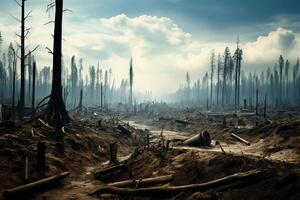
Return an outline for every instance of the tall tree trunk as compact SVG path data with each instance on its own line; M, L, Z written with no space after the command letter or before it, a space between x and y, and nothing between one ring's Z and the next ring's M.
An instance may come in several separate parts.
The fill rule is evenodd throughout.
M62 94L61 74L62 64L62 28L63 6L63 0L56 0L55 13L54 39L53 50L53 70L52 83L52 87L49 104L48 107L48 111L47 118L51 120L57 127L60 127L63 123L67 123L70 119L66 110L65 105L63 101Z
M35 112L34 114L35 102L35 94L36 78L36 63L34 60L33 64L32 79L32 106L31 104L32 108L32 113L33 111L32 116L33 118L35 114Z
M133 83L133 69L132 62L132 58L131 56L130 63L129 78L130 85L129 98L129 105L132 106L133 100L133 94L132 96L133 89L132 91Z
M17 61L15 53L14 55L13 70L13 84L12 99L12 119L14 122L15 118L15 93L16 77L16 71Z
M101 81L100 90L100 100L101 108L103 108L103 84Z
M22 0L21 9L21 47L20 45L21 51L21 73L20 92L20 96L18 108L19 116L19 118L23 118L24 113L25 99L25 0Z

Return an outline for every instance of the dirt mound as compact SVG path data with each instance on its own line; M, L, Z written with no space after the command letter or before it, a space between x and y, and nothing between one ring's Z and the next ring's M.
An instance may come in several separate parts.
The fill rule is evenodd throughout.
M198 152L172 149L168 151L151 150L141 150L133 154L131 158L132 164L131 163L135 178L145 178L168 174L172 173L174 178L170 185L182 185L206 182L239 172L242 172L254 169L259 169L264 171L263 176L246 185L236 187L229 189L223 188L217 190L213 190L205 193L181 194L182 199L214 199L246 199L272 199L292 199L298 199L300 195L299 191L300 187L300 182L299 178L300 174L299 165L290 164L279 162L269 161L255 157L247 156L228 155L216 152L206 152L208 151Z
M24 175L25 157L29 158L29 181L33 181L39 178L36 172L37 142L45 142L46 146L46 157L47 169L46 176L53 175L62 171L67 171L71 172L71 177L81 176L85 167L99 165L100 163L109 159L109 144L117 142L119 149L119 154L126 155L131 152L132 140L119 132L116 127L103 125L102 127L97 127L93 125L95 122L91 120L82 121L74 117L71 123L64 127L64 132L46 126L37 120L27 124L17 125L13 128L6 128L6 126L0 126L0 176L3 181L0 185L0 194L5 189L13 187L24 183Z

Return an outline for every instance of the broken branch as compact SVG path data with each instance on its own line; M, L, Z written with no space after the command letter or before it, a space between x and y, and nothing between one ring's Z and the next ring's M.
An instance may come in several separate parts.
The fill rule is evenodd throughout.
M112 186L106 186L100 189L95 193L93 193L97 195L109 193L110 194L126 195L137 196L162 195L169 195L184 192L190 192L203 191L214 188L230 183L238 181L247 180L250 178L255 177L261 174L263 172L259 170L250 170L252 171L242 172L231 175L218 179L204 183L179 186L165 186L145 188L138 189L124 188L120 188Z
M247 145L250 145L250 141L249 143L248 141L233 133L231 133L231 136L243 143Z

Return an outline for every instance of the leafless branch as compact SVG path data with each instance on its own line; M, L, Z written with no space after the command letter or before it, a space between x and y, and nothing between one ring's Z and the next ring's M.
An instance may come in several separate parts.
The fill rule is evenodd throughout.
M49 23L54 23L54 21L50 21L46 23L43 25L51 24Z
M24 17L24 21L25 20L30 17L32 16L30 14L32 13L32 9L31 11L27 12L29 13Z
M22 37L17 33L15 31L15 35L19 37L20 38Z
M50 3L47 7L46 12L49 12L51 8L55 7L55 2Z
M16 44L20 49L21 45L17 42L15 41Z
M30 31L31 27L25 30L26 32L24 37L26 38Z
M52 50L50 48L46 47L44 48L49 52L47 53L53 54Z
M16 4L20 6L21 7L23 6L16 0L14 0Z
M39 45L37 45L34 49L28 52L25 56L25 58L31 53L32 53L36 50L38 49Z
M12 15L10 16L12 17L16 20L21 23L21 20L16 17Z
M16 54L17 58L21 59L21 57Z
M73 12L72 10L68 9L64 9L63 12L68 12L66 11Z

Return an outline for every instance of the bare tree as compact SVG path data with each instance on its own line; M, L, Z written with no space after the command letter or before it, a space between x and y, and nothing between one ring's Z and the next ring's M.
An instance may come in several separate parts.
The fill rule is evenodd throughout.
M221 56L222 55L218 54L218 58L217 73L217 105L219 105L219 97L220 83L221 69L222 69L221 64Z
M285 67L285 76L286 82L285 89L286 87L285 91L286 101L289 101L289 72L290 64L288 60L286 60Z
M133 96L132 94L133 90L132 91L133 83L133 67L132 62L132 58L131 56L130 62L129 77L130 88L129 97L129 105L132 106Z
M279 100L281 104L282 102L282 87L283 89L282 79L284 64L284 60L282 56L283 55L280 55L279 60L279 70L280 68L279 76L280 74L279 79L279 88L280 86L279 91Z
M210 84L210 106L212 106L212 102L213 90L213 80L214 76L215 64L215 54L214 50L212 50L210 62L211 73L210 76L211 80L209 81L211 81Z
M26 54L25 56L25 40L28 35L30 31L30 26L28 29L25 25L26 20L31 16L32 11L29 11L25 16L25 1L27 0L21 0L21 3L16 0L17 5L21 8L21 19L19 19L15 17L15 19L21 23L21 33L19 34L16 33L16 34L20 39L21 44L18 44L21 50L21 54L19 58L20 58L21 62L21 72L20 91L20 97L18 105L19 117L22 118L24 114L25 100L25 60L29 54ZM31 52L35 51L38 47L37 45Z
M55 0L55 22L54 26L53 57L53 69L52 84L52 88L48 107L47 114L47 118L53 122L59 128L63 123L67 123L70 119L65 107L65 105L63 101L62 92L61 70L62 68L62 30L63 8L63 0Z

